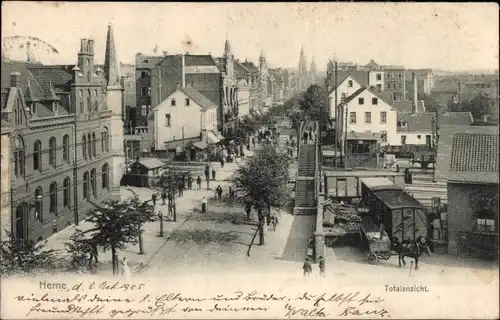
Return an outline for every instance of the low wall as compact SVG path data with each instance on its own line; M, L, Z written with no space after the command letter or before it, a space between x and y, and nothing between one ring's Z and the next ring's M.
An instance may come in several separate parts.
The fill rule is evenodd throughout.
M316 222L314 234L314 260L316 261L319 256L325 256L325 238L323 228L323 204L325 200L325 195L322 193L318 195L317 206Z

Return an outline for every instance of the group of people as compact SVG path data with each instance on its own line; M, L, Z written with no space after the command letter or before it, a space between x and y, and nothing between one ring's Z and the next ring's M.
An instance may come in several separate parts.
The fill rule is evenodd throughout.
M312 266L310 258L307 257L302 267L304 277L308 277L311 275L312 271ZM321 277L325 277L325 266L326 262L323 256L319 256L318 261L319 273Z
M309 127L304 130L302 138L304 144L307 144L308 141L315 143L317 138L317 134L316 131Z

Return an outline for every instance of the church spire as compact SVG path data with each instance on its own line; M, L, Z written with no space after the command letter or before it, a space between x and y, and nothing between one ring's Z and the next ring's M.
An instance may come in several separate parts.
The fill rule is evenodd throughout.
M317 72L317 68L315 60L315 58L314 53L313 55L310 68L311 72L311 73L316 74Z
M232 52L230 43L227 37L226 35L226 37L224 49L224 57L232 56Z
M107 81L107 85L109 86L120 85L120 76L117 57L116 54L115 44L112 26L113 25L109 24L107 34L106 51L105 56L104 73Z
M307 65L305 57L303 45L301 48L299 64L299 73L306 73L307 71Z

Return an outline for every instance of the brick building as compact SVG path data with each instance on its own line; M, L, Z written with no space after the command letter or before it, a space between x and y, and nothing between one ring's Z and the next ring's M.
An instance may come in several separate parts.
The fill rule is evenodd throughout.
M2 77L2 118L12 127L11 144L11 191L12 231L16 237L37 240L45 239L71 224L80 222L92 205L113 198L119 198L119 183L124 170L123 155L123 82L120 77L114 42L113 31L111 25L108 29L104 69L96 65L94 54L94 40L82 39L76 65L52 65L48 66L7 63L2 62L2 72L10 72L10 83L4 83Z

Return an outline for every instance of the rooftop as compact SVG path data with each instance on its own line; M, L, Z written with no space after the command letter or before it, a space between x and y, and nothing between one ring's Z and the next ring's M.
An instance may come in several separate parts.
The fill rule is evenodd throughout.
M181 87L183 88L179 88L179 90L189 97L203 109L206 110L210 109L215 108L217 107L215 103L214 103L194 88L192 87Z
M433 124L434 124L433 120L435 116L434 113L398 113L397 116L398 124L405 122L407 126L402 126L398 125L397 130L398 133L411 132L429 132L433 130Z
M499 158L498 154L499 148L499 144L498 127L468 127L468 130L464 132L455 132L453 136L451 152L450 167L450 176L448 180L458 182L483 183L498 183Z
M413 103L415 103L411 100L406 100L404 101L395 101L393 102L393 106L399 114L400 113L412 113L413 111ZM421 113L426 111L425 108L424 101L422 100L418 100L416 113L417 112Z
M441 114L439 118L439 123L440 127L443 126L460 126L464 125L466 126L471 125L474 121L471 113L469 112L447 112L442 114Z

